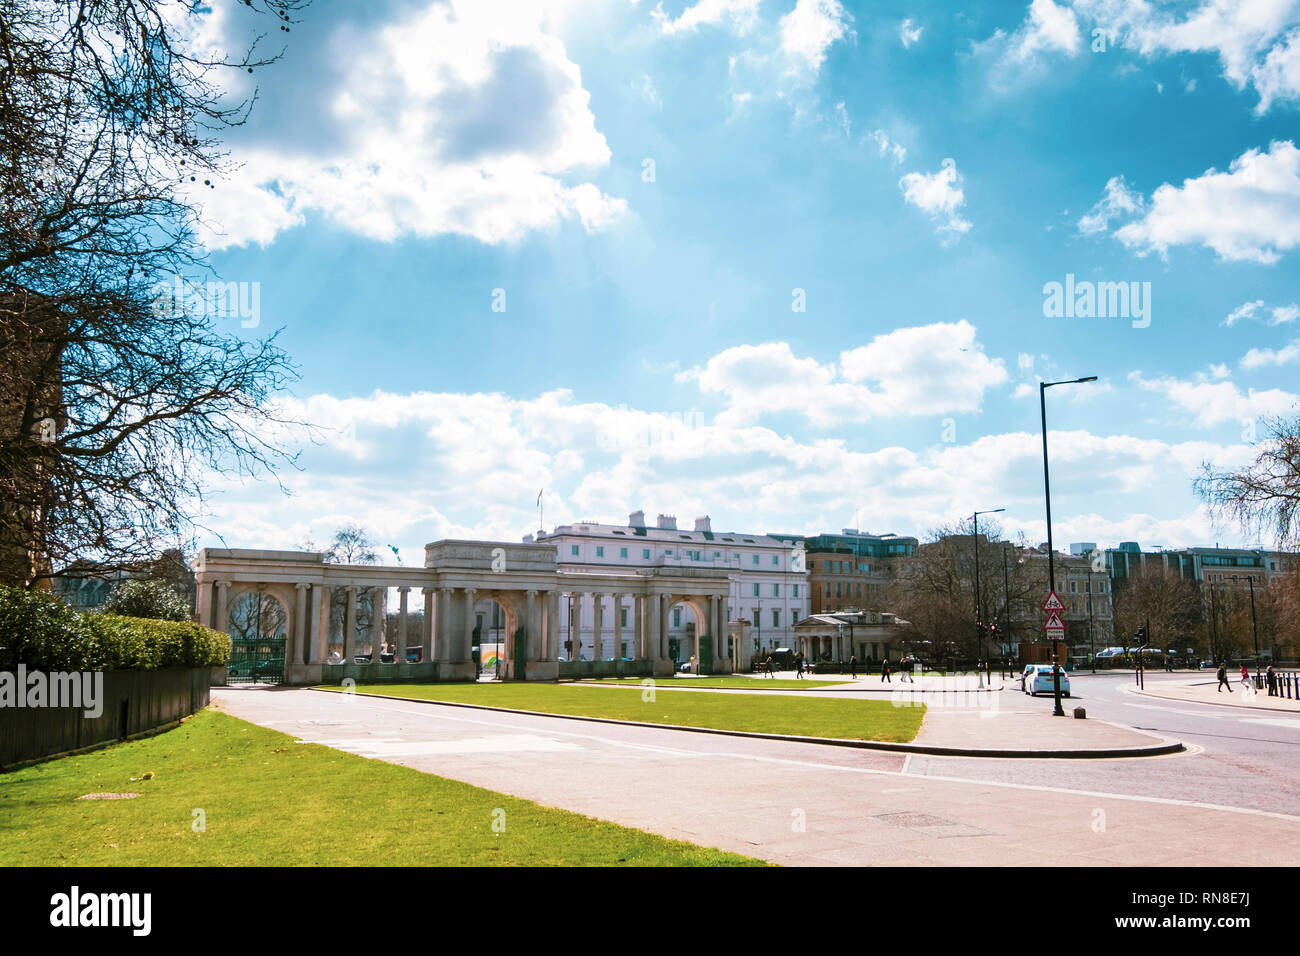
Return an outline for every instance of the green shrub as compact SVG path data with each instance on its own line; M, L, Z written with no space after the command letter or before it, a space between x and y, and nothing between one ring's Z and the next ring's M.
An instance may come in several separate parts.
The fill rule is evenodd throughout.
M20 662L30 668L51 671L113 670L224 666L229 660L231 645L229 635L186 621L165 621L104 614L78 614L48 594L0 586L0 669L13 670Z
M120 583L102 609L106 613L136 618L146 618L170 621L190 621L192 611L187 600L170 583L160 580L128 580Z

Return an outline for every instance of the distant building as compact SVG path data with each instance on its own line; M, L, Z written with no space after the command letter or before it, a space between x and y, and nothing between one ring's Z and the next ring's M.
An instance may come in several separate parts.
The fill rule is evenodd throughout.
M824 533L803 538L811 599L810 614L853 609L881 609L884 589L890 578L893 561L914 554L918 545L918 539L891 534L877 535L860 532L856 529L845 529L839 534Z
M800 567L791 541L764 534L745 532L713 532L709 516L696 519L692 530L678 529L676 516L659 514L655 526L647 526L643 510L632 513L626 526L586 521L560 526L550 533L539 533L535 541L556 546L557 564L564 571L598 572L604 569L672 567L676 569L726 570L730 577L729 616L732 621L745 620L753 627L750 633L755 645L749 652L790 646L794 636L793 625L809 612L808 575ZM696 623L690 607L681 603L672 609L669 630L670 643L678 648L679 661L695 633ZM586 609L579 621L582 655L592 660L594 642L592 614ZM605 613L602 636L612 641L613 617ZM568 608L561 603L560 626L567 632L569 625ZM633 613L631 602L623 603L618 612L625 621ZM623 628L624 640L630 640L630 629Z

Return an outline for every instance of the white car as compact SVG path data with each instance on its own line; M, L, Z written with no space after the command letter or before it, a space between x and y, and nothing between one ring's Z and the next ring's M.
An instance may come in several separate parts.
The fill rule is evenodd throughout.
M1022 688L1025 693L1034 696L1040 693L1054 694L1053 665L1048 664L1027 665L1022 676ZM1059 675L1061 694L1065 697L1070 697L1070 687L1068 674L1057 664Z

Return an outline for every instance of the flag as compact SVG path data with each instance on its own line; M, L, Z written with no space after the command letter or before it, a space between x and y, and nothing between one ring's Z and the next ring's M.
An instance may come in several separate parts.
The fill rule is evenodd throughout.
M401 560L399 551L396 546L389 545L390 550L392 551L397 559L398 563L401 564Z
M537 504L540 505L544 489L540 489L539 492L537 500Z

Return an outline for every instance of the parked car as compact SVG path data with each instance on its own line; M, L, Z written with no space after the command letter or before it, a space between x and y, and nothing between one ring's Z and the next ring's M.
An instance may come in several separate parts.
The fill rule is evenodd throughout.
M692 665L690 660L680 663L678 670L681 673L690 673L692 669Z
M1053 664L1027 665L1022 678L1022 690L1032 696L1042 693L1054 694ZM1056 668L1059 673L1060 688L1062 696L1070 697L1070 685L1068 676L1065 670L1057 664Z

